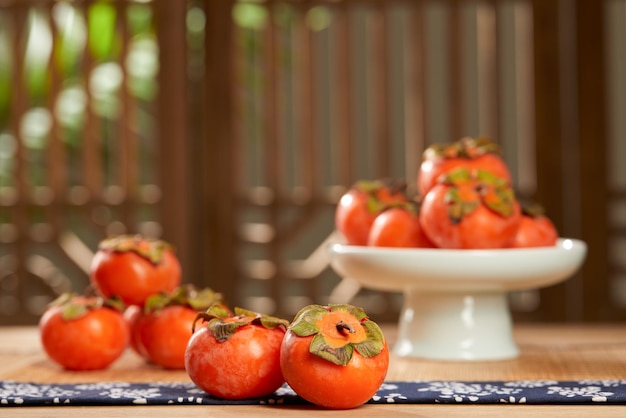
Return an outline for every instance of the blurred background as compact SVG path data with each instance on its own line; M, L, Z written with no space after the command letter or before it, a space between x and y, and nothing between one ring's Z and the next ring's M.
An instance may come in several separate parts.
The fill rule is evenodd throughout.
M463 136L487 135L499 144L512 171L518 195L541 203L563 236L584 239L590 248L583 270L562 285L510 295L515 320L585 322L626 320L626 107L626 0L597 0L180 0L0 0L0 324L34 324L55 295L71 290L81 292L87 287L89 263L99 241L109 235L132 232L162 238L175 245L183 266L183 281L222 292L231 304L289 318L306 303L325 303L341 279L327 266L323 243L333 231L334 208L339 198L356 179L405 178L413 188L423 149L433 142L452 142ZM396 321L402 295L362 290L352 299L378 321Z

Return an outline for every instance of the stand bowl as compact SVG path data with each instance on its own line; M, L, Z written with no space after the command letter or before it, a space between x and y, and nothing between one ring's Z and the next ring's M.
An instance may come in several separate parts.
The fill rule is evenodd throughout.
M447 360L496 360L516 357L520 353L512 335L512 321L507 299L508 292L545 287L559 283L572 276L581 267L586 255L587 245L581 240L560 238L555 246L521 249L459 250L373 247L332 244L329 249L331 267L341 276L355 280L363 287L384 291L403 292L404 302L399 321L398 339L394 347L395 354L406 357L418 357Z

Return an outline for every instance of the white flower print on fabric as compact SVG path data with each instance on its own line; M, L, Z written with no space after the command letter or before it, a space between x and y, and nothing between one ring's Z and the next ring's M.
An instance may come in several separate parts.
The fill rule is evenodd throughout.
M206 393L205 391L197 387L193 387L185 390L186 393L191 394L201 394Z
M154 387L163 388L182 389L186 389L190 390L198 387L194 384L190 382L150 382L147 386Z
M4 405L13 404L24 404L30 399L51 398L54 402L59 403L66 400L81 391L65 389L54 385L40 385L28 383L8 382L1 382L3 383L0 387L0 404Z
M515 403L522 404L527 402L527 398L525 396L519 397L521 398L516 398L513 396L509 396L508 398L504 398L500 399L501 404L502 403L506 403L515 404Z
M614 379L610 380L580 380L578 383L582 385L596 386L611 387L616 387L626 385L626 380L623 380ZM555 382L554 385L555 385L559 382Z
M299 399L297 394L295 392L286 382L281 387L276 390L273 394L269 396L265 399L260 400L260 404L265 405L277 405L284 404L286 399Z
M119 382L104 382L100 383L96 383L76 384L76 389L84 391L98 390L109 390L115 388L125 388L130 387L131 383Z
M399 385L392 383L383 382L380 387L379 390L384 390L386 391L397 390Z
M409 398L401 393L392 393L394 392L383 395L385 396L375 395L372 397L372 401L376 402L395 403L398 401L405 401Z
M475 402L484 397L496 395L515 395L523 390L520 388L511 388L503 386L495 385L491 383L476 383L454 382L433 382L428 386L417 390L420 391L426 391L439 393L438 399L443 400L452 400L459 403L467 401L471 402Z
M112 399L129 398L133 400L133 403L147 403L147 399L152 398L159 397L161 394L159 388L122 388L116 387L108 390L103 391L99 393L100 396L107 397Z
M603 391L600 386L588 386L572 387L552 386L548 388L548 394L557 394L568 398L577 397L585 397L590 398L594 402L606 402L609 397L614 395L614 392Z
M296 395L295 391L287 384L285 384L275 391L275 395L280 397L287 396L296 396Z
M548 380L540 380L532 381L527 380L523 381L518 381L504 382L504 386L510 387L527 388L540 388L548 386L552 386L558 384L558 381Z
M50 386L44 385L37 385L25 383L18 383L6 382L0 390L0 398L17 397L23 397L30 396L37 397L42 396L49 387Z
M408 396L400 391L398 384L393 383L383 382L380 387L376 394L372 397L371 402L374 403L404 403L408 400Z
M590 380L564 381L539 380L475 382L461 381L436 381L384 382L368 402L382 404L405 403L419 404L448 403L512 404L626 404L626 380ZM156 405L179 404L255 404L274 405L307 403L286 384L270 395L261 398L232 401L222 399L209 395L190 382L158 382L142 383L108 382L69 384L42 384L8 381L0 381L0 407L50 405L124 405L143 404Z

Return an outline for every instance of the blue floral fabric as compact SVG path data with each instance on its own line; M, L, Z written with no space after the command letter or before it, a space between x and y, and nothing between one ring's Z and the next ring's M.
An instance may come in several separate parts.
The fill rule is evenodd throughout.
M626 404L626 380L602 380L546 381L503 381L481 382L441 381L385 382L369 402L373 404L431 404L435 403L460 404ZM191 383L154 382L150 383L125 383L121 382L69 384L49 384L0 381L0 406L90 405L128 405L213 404L300 404L306 403L286 384L270 396L239 401L229 401L210 396Z

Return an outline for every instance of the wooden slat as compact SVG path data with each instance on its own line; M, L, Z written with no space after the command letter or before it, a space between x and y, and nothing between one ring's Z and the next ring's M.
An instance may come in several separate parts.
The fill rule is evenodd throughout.
M264 78L263 83L262 137L263 148L261 156L267 182L266 186L272 190L275 197L285 195L285 161L283 139L280 135L278 101L278 82L280 75L280 71L278 63L278 46L279 42L278 29L273 14L274 10L273 5L268 5L269 17L262 37L262 61ZM283 284L284 280L282 269L282 253L284 249L285 242L281 234L276 234L274 242L267 250L267 259L274 267L273 274L269 279L270 296L277 305L277 312L282 312L282 306L285 300L284 288ZM268 224L276 231L281 221L281 206L278 199L274 198L269 203L266 214Z
M300 103L300 111L297 124L302 124L296 135L300 138L301 159L295 165L300 172L301 184L313 197L320 186L320 164L321 132L319 124L319 108L320 96L319 92L320 84L319 76L315 69L319 67L318 44L316 35L306 23L306 9L300 8L298 12L297 25L297 42L290 53L294 55L297 62L297 70L300 74L298 80L300 87L297 98L301 98Z
M534 48L535 110L536 136L537 182L536 200L541 202L559 230L563 230L562 219L563 206L562 193L563 183L561 178L562 168L562 152L559 142L562 137L560 75L559 50L559 26L555 23L559 22L559 2L554 0L535 0L533 4ZM561 321L565 319L565 297L562 284L542 290L540 294L541 300L541 317Z
M238 23L233 23L232 40L232 44L233 52L230 57L230 65L232 66L233 82L232 90L233 100L232 107L233 111L232 116L234 121L232 129L234 153L237 157L238 163L238 168L233 175L234 188L234 193L239 203L243 204L248 202L249 192L246 187L246 182L250 165L251 156L248 148L245 144L247 127L243 121L246 119L246 110L245 91L242 86L245 79L247 61L245 52L246 38L245 31L236 24Z
M595 321L604 320L616 316L609 302L611 289L608 272L609 264L609 235L606 215L608 198L607 157L606 99L605 68L605 24L603 2L582 1L577 3L576 13L577 41L576 55L578 104L578 130L580 139L578 152L581 157L578 163L580 184L579 184L581 216L581 233L589 245L588 255L583 270L583 289L585 301L582 307L585 319ZM620 317L624 318L623 311Z
M205 66L206 86L205 93L205 130L198 153L192 161L196 169L195 174L200 182L200 187L194 190L196 194L195 204L201 210L195 218L194 231L202 231L201 235L194 234L195 251L193 256L198 264L198 280L224 294L226 300L232 301L238 292L239 280L239 267L236 237L238 214L235 209L232 193L235 167L234 162L232 134L232 75L230 66L232 50L232 22L225 17L231 16L232 0L215 1L205 0L204 5L206 16L206 27L211 29L206 35Z
M12 29L12 81L11 104L9 122L10 131L14 134L16 147L13 186L18 197L10 213L10 219L17 232L17 237L9 252L10 256L14 257L14 262L9 264L15 269L5 275L16 274L17 281L13 295L18 298L19 308L18 315L20 322L30 319L28 313L25 308L28 294L26 280L28 273L25 265L25 261L29 251L28 236L27 202L28 198L24 149L20 129L21 119L28 105L26 100L27 96L24 77L24 57L21 48L23 44L27 17L27 8L17 4L11 9Z
M479 135L485 135L500 143L502 133L499 124L501 117L499 101L501 77L498 66L499 62L501 43L498 34L499 27L497 15L497 1L490 1L483 4L479 4L477 10L477 21L480 81L483 87L479 92Z
M87 45L82 64L86 98L88 104L85 119L83 139L81 146L81 151L82 163L81 167L82 177L82 185L86 187L91 199L96 199L100 200L102 197L103 176L104 168L100 157L102 149L102 145L98 135L100 122L96 117L92 104L93 99L89 85L89 78L94 65L94 59L89 49L90 38L88 32L86 39ZM90 7L93 1L87 0L79 4L84 15L88 19Z
M202 190L203 185L202 166L194 156L199 154L201 149L197 141L190 141L188 123L187 65L186 48L180 47L186 43L186 30L185 23L187 8L185 2L173 2L165 0L158 0L155 4L155 16L159 49L159 93L157 105L158 148L159 160L157 167L157 179L162 191L162 196L159 217L163 230L163 237L175 246L183 269L185 280L204 284L207 279L205 268L198 260L206 259L206 248L201 247L205 239L194 240L194 236L206 225L202 223L207 215L198 208L203 199L194 197Z
M352 27L351 22L351 9L346 2L341 2L336 10L335 24L337 41L335 45L337 76L337 84L336 89L337 105L336 136L338 144L337 149L337 160L342 162L338 168L337 184L348 186L355 181L355 162L353 156L355 152L355 142L353 125L354 121L353 87L353 40L351 34Z
M391 105L388 68L390 55L389 50L388 13L385 3L377 3L372 11L371 24L371 35L373 61L371 72L373 73L371 89L373 93L368 108L369 114L374 121L372 128L374 144L373 148L375 163L374 176L377 178L392 177L391 162L392 146L390 120Z
M462 59L463 43L462 8L462 3L455 1L448 2L447 19L447 59L446 61L448 65L447 71L448 81L449 127L448 133L449 135L448 141L455 141L468 134L464 125L463 120L465 96L464 82L465 64Z
M425 134L428 130L427 110L425 105L426 99L425 48L425 37L423 3L419 1L410 10L408 29L408 37L406 45L407 65L407 74L406 78L407 92L405 96L405 115L406 165L408 181L414 182L421 162L423 150L427 147L425 138ZM415 173L411 177L409 173Z
M49 63L50 85L50 90L48 94L47 106L52 112L49 142L47 153L47 165L46 170L48 182L47 186L53 195L50 207L46 210L49 212L49 221L53 227L53 231L56 237L63 227L63 222L62 218L64 211L66 200L66 193L68 186L68 162L66 154L65 146L61 139L61 135L58 119L54 116L54 111L59 94L61 91L61 76L59 66L55 59L58 47L58 42L52 42L52 46ZM52 15L54 3L48 3L46 9L47 22L51 31L52 39L57 39L59 34Z
M268 8L269 15L261 42L263 76L262 103L262 139L263 147L261 157L267 181L266 185L279 195L285 194L285 186L283 182L285 176L284 163L285 159L283 141L280 136L281 132L278 125L279 121L278 98L278 80L281 75L279 66L277 62L278 58L279 36L271 4Z
M534 156L535 141L534 124L534 91L527 86L532 86L534 81L532 58L533 54L532 39L532 6L527 1L515 5L514 12L515 38L516 51L515 56L516 78L515 83L517 112L516 117L516 147L514 151L517 158L518 171L513 174L517 179L518 190L527 195L534 192L536 185L536 160Z
M127 1L120 1L115 3L117 12L116 33L119 33L121 40L120 55L122 59L120 66L123 81L119 93L120 108L117 122L117 136L113 140L116 144L117 151L116 156L116 167L118 171L112 180L114 185L120 186L124 194L120 209L120 220L127 226L129 233L137 233L137 222L136 211L138 203L138 150L137 139L131 128L136 122L135 107L129 89L129 75L126 63L126 58L129 52L130 32L128 27L127 10Z

